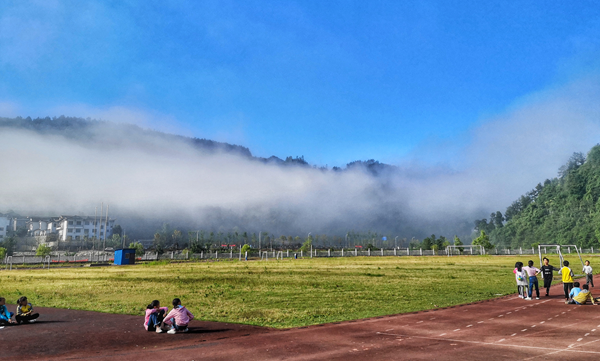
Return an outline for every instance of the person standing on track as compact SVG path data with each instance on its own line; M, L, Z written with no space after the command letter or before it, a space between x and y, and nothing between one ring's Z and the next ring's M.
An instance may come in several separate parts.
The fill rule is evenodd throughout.
M574 281L573 279L574 275L573 271L569 268L569 262L565 260L563 263L563 267L559 271L558 273L562 275L563 288L566 301L570 300L569 299L569 295L573 287L573 283Z
M532 298L533 290L534 285L535 287L536 295L536 299L540 300L539 299L540 295L539 290L539 286L537 276L540 273L540 269L536 268L533 261L529 259L528 264L528 266L523 268L526 272L528 275L529 285L528 294L528 298L530 299Z
M543 286L546 290L546 296L550 296L549 295L550 288L553 280L553 271L557 271L561 270L549 264L549 259L545 257L543 259L543 264L541 268L541 271L542 277L544 281L544 286Z
M519 297L527 300L528 299L532 299L527 297L527 292L526 290L528 282L527 281L527 274L526 272L523 268L523 263L521 262L517 262L515 266L516 266L515 270L514 271L518 288Z
M586 274L586 284L589 286L591 283L591 287L594 287L593 280L593 270L588 259L587 261L586 259L584 268L583 269L584 274Z

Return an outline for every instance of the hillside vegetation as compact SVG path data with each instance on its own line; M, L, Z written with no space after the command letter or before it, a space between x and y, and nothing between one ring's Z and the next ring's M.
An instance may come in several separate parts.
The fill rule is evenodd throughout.
M595 145L585 157L582 153L574 153L566 164L559 169L558 177L546 180L511 204L503 216L501 212L492 213L489 221L485 219L475 221L476 230L488 233L493 244L502 247L530 247L538 244L575 244L586 248L595 247L600 248L600 145Z

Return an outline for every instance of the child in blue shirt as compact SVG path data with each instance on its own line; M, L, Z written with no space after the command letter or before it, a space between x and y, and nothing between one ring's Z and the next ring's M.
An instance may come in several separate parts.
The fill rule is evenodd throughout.
M570 303L573 299L576 296L581 292L580 283L578 282L574 282L574 286L572 290L570 291L569 296L570 300L568 300L564 303Z
M17 323L15 322L17 321L12 320L13 313L10 312L9 313L5 304L5 299L4 297L0 297L0 325Z

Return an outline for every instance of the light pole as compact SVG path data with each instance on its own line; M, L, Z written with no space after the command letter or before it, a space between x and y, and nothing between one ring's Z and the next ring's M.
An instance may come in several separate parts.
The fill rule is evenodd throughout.
M311 255L311 259L313 255L313 250L312 243L311 241L311 250L310 248ZM310 240L311 232L309 232L307 236L307 240Z
M345 244L347 248L348 246L348 232L345 237Z
M397 242L398 236L396 236L395 239L395 248L399 248L397 246Z

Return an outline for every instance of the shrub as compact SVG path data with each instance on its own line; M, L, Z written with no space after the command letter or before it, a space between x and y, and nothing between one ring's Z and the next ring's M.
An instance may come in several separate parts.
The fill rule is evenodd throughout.
M45 257L50 255L51 253L51 248L45 244L40 244L37 249L36 252L36 256Z
M244 254L246 253L244 252L249 252L251 248L250 245L246 244L244 244L241 249L241 253Z

